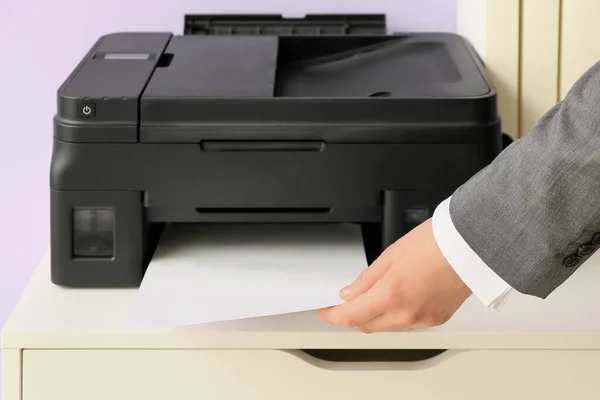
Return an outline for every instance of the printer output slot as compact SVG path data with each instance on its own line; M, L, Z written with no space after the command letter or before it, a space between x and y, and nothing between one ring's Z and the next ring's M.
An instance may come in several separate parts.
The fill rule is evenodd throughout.
M197 213L206 214L326 214L331 212L333 208L318 207L320 208L197 208L195 209Z

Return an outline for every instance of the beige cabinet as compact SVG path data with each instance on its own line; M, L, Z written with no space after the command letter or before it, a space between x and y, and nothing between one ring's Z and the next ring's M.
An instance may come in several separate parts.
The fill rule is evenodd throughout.
M542 115L564 97L575 81L589 68L600 59L600 1L596 0L458 0L458 32L472 42L484 61L488 73L497 87L499 94L499 109L503 122L503 130L514 138L525 135Z
M501 312L487 308L472 296L445 325L423 330L366 335L357 330L338 328L322 323L313 312L299 313L162 330L135 329L122 324L137 296L135 289L66 289L52 284L50 280L49 253L45 256L2 331L2 400L69 400L186 399L285 400L316 399L320 400L455 399L459 400L560 399L586 400L599 398L598 366L600 362L600 319L592 317L600 314L600 252L591 258L563 285L545 300L513 293ZM377 351L378 359L355 356ZM415 350L430 357L414 358ZM391 358L389 351L405 356ZM324 348L329 355L315 354Z

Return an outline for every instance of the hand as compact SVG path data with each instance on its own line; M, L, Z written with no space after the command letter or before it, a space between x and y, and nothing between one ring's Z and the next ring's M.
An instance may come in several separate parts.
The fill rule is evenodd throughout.
M438 247L433 234L431 220L428 220L387 248L371 266L364 270L352 284L341 290L340 297L346 302L340 305L319 310L319 318L336 326L356 327L365 333L370 333L394 330L420 329L441 325L449 320L471 294L470 290L449 265Z

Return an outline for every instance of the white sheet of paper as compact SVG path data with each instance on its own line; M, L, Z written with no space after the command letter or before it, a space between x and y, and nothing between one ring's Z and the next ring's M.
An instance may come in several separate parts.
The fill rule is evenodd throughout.
M154 328L178 327L206 323L300 312L340 304L339 290L354 280L367 265L360 226L349 224L218 224L213 225L184 224L168 226L150 263L127 321L135 327Z

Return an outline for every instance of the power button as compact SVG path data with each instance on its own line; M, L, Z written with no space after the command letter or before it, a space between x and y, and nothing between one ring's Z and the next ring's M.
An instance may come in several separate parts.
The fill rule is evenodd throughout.
M81 103L79 107L79 116L85 118L90 118L95 116L95 112L96 112L95 108L95 104L91 103Z

